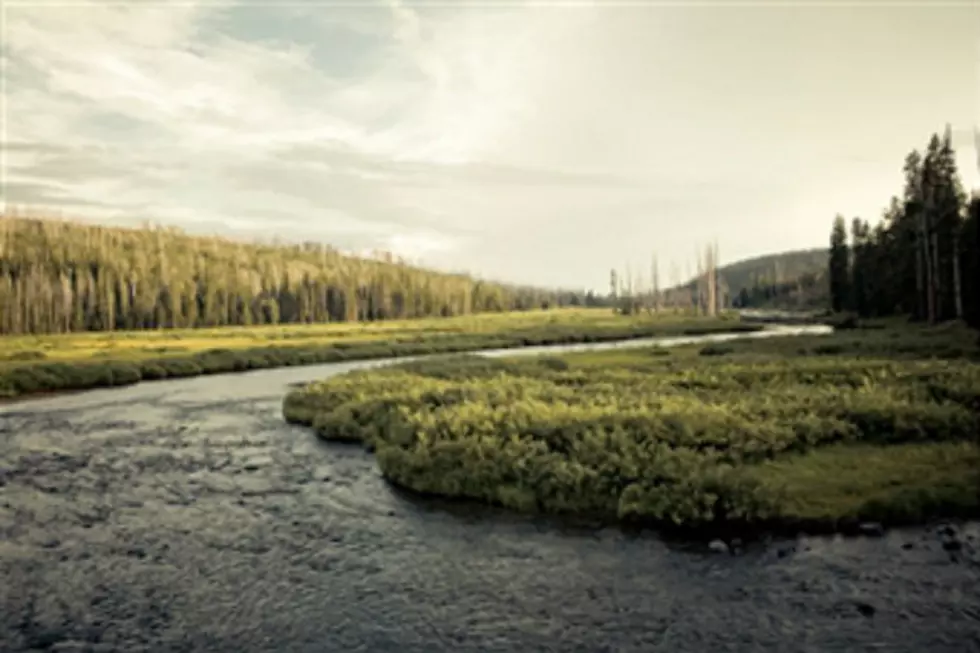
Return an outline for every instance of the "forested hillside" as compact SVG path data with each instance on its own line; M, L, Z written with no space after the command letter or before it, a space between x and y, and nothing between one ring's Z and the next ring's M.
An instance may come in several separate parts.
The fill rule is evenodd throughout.
M811 309L825 309L829 303L829 287L827 274L828 249L816 249L798 250L746 259L721 268L719 272L731 290L732 304L737 307L769 307Z
M872 227L866 220L855 218L849 222L840 214L833 223L828 270L833 310L851 310L862 316L908 315L932 323L964 317L971 325L980 325L980 197L975 191L971 200L964 191L956 167L950 132L948 127L943 136L932 134L924 153L913 151L907 155L904 166L905 182L901 197L893 195L881 221Z
M827 279L828 250L817 248L791 251L754 257L718 267L716 272L723 305L730 305L737 308L756 308L767 307L813 309L826 308L829 302L829 287ZM697 294L698 288L703 282L700 275L683 286L666 291L672 295Z
M816 275L825 273L828 260L828 251L825 247L812 249L789 251L745 259L720 267L719 274L724 277L734 296L744 289L748 289L768 283L780 283L792 281L808 275Z
M0 334L22 334L157 328L345 321L453 315L557 305L596 303L591 296L481 281L463 274L441 273L410 266L385 253L376 260L350 257L322 244L268 245L243 243L217 237L193 237L173 228L124 229L63 221L0 215Z

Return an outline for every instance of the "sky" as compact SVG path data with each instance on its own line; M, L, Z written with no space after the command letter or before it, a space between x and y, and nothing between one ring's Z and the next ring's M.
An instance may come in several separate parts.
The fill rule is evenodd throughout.
M324 241L347 251L387 250L433 267L535 285L605 289L610 267L647 270L656 254L664 281L692 269L696 248L717 241L722 263L769 252L826 245L834 214L878 220L891 195L901 193L903 157L950 122L966 188L980 187L972 128L980 122L980 1L864 2L571 2L359 0L355 2L184 2L64 2L4 0L0 5L3 88L0 180L6 205L114 224L155 222L238 238Z

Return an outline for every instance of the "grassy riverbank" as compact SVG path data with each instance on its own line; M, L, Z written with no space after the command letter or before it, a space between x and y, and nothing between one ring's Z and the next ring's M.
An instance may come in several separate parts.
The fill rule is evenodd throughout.
M760 326L740 323L737 318L707 319L674 314L628 317L614 316L608 309L563 309L559 310L484 314L466 317L353 323L146 331L10 337L0 338L0 397L131 384L140 381L296 365L549 344L606 341L642 337L758 330Z
M479 500L520 510L699 528L770 528L847 529L867 519L899 524L940 516L976 514L980 506L980 374L975 334L957 326L936 329L887 326L877 329L859 329L821 337L786 337L667 349L652 348L568 354L559 357L490 360L472 356L444 358L338 377L295 391L283 403L289 420L312 425L324 439L363 442L375 451L383 474L395 484L422 493Z

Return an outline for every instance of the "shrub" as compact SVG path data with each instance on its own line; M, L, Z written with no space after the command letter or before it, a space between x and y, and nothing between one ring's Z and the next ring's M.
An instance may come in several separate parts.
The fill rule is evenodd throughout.
M699 350L699 355L704 356L724 356L732 353L736 350L731 346L714 344L716 345L709 345L704 347Z
M468 356L443 357L336 377L292 391L283 404L287 419L313 425L323 439L361 442L376 452L382 473L394 483L418 492L477 500L526 511L596 515L629 521L654 521L689 526L719 523L810 520L831 524L869 514L911 518L977 503L964 494L980 473L972 466L980 424L980 366L969 361L862 358L850 355L856 344L832 340L819 358L797 354L810 348L759 343L691 348L699 355L662 358L643 350L505 360ZM954 461L948 469L959 481L934 495L928 484L911 490L895 484L897 478L910 483L922 472L909 450ZM820 453L838 447L866 462L847 466L842 474L824 473L809 486L798 482L826 463ZM859 482L867 487L867 503L856 502L845 488ZM947 453L960 446L974 447L957 459ZM830 346L849 353L835 357Z

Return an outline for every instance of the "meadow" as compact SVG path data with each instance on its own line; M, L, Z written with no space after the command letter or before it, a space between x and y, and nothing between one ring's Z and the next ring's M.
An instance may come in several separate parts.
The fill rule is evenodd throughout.
M382 473L393 484L418 493L485 502L521 511L688 529L849 530L866 521L912 523L943 516L974 515L980 511L980 360L975 333L957 325L919 327L893 323L840 331L830 335L746 340L670 349L653 347L528 358L441 357L336 377L295 390L283 401L286 419L311 426L326 440L361 443L374 452Z
M704 318L678 313L628 316L616 316L608 309L565 308L477 314L459 317L307 324L93 332L0 337L0 397L131 384L140 381L296 365L548 344L607 341L644 337L758 330L761 326L740 323L737 317Z

